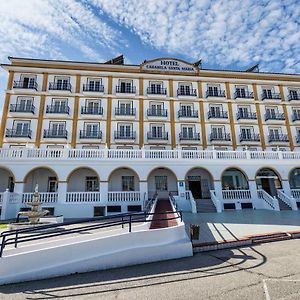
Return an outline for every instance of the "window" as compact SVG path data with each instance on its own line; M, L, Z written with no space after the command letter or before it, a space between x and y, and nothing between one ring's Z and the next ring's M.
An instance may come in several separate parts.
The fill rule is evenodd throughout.
M99 149L99 146L95 145L84 145L83 144L82 149Z
M30 127L30 121L14 121L13 125L13 129L14 129L16 135L27 135L29 133Z
M117 149L125 149L129 150L133 149L133 146L117 146Z
M134 188L134 176L122 176L122 191L132 191L136 190Z
M157 125L152 124L150 125L151 137L156 138L163 138L163 133L165 132L164 127L164 125Z
M99 91L101 90L102 80L101 78L88 78L87 81L88 90L91 91Z
M220 94L220 85L208 85L208 95L211 96L219 96Z
M220 105L216 105L210 106L210 112L212 117L216 118L221 117L221 116L223 113L223 108L221 104Z
M182 150L191 151L196 151L197 149L197 147L182 147Z
M97 177L95 176L87 176L85 179L85 191L88 192L94 192L99 191L99 182Z
M34 88L35 86L36 76L34 75L23 75L23 73L20 77L20 81L22 82L22 87L25 88Z
M132 91L132 86L133 84L132 83L134 82L130 81L122 80L119 85L119 87L120 85L119 92L124 93L130 92L129 93Z
M50 122L49 127L50 130L52 135L64 135L64 133L66 129L65 130L66 126L66 123L64 122Z
M190 83L186 84L188 83L179 83L179 95L189 95L193 94L191 93L192 91L192 84Z
M68 89L70 78L68 77L56 77L55 76L54 81L56 85L56 89L59 90L64 90Z
M218 138L223 138L225 135L225 127L223 126L212 126L211 130L212 130L211 132L213 137Z
M52 177L48 177L48 188L47 192L56 192L57 190L57 178L54 176L50 176Z
M64 145L60 145L54 144L56 145L47 145L47 149L64 149Z
M296 130L296 134L299 139L300 137L300 127L297 127Z
M241 135L244 139L248 140L249 138L250 140L253 135L254 131L253 127L241 127Z
M165 150L166 148L167 147L157 146L150 146L150 150Z
M21 111L30 111L32 107L33 103L33 99L35 98L31 97L17 97L17 101L18 109Z
M266 107L266 114L268 117L273 119L274 117L275 119L277 114L278 116L278 107Z
M281 132L282 134L281 128L269 128L269 132L270 136L277 140L278 139L280 138Z
M264 96L269 99L272 99L272 95L274 92L274 88L272 87L263 87L262 90Z
M296 89L289 89L289 95L291 100L300 100L300 90Z
M84 127L85 136L90 137L98 137L99 135L99 133L100 123L86 123L85 122Z
M163 114L164 107L164 103L160 102L150 102L150 111L151 115L155 116L159 116Z
M181 114L182 116L191 117L193 114L193 104L180 104Z
M134 125L130 124L118 124L118 128L119 136L122 137L130 137L132 133L132 126Z
M157 191L168 191L167 176L155 176L155 186Z
M132 110L133 104L132 102L119 102L118 104L119 114L124 115L130 115Z
M247 94L248 90L248 87L246 86L236 86L236 96L240 98L245 98Z
M251 113L251 109L250 106L238 106L238 110L240 118L248 118L250 113Z
M98 111L101 106L101 102L100 100L88 99L86 101L86 106L88 113L92 113Z
M153 94L162 94L163 88L163 84L162 82L150 81L150 86L149 84L150 89L150 93Z
M188 139L192 139L194 136L195 131L195 127L194 126L182 125L181 130L182 134L182 138Z
M52 99L52 112L55 113L65 112L67 110L67 106L68 102L66 99Z

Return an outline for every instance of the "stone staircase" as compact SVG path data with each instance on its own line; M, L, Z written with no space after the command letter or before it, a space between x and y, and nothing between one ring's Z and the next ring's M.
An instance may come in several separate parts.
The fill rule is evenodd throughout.
M217 212L215 207L211 199L195 199L196 203L197 211L199 213L206 213Z
M287 204L277 197L279 205L280 210L292 210L290 206L287 205Z

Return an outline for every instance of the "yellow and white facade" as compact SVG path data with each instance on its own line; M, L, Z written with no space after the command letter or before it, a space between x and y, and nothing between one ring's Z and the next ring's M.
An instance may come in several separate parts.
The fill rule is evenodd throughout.
M160 58L137 65L126 65L10 58L10 64L1 65L9 73L0 132L0 144L2 153L0 157L0 176L4 178L0 193L4 193L8 186L13 193L31 193L37 182L47 197L54 197L55 207L72 199L72 208L75 201L89 203L89 208L102 207L104 213L128 210L128 200L117 201L118 197L133 200L132 210L142 208L144 200L156 191L160 191L164 198L169 192L173 192L185 208L186 193L192 188L191 194L199 198L210 198L218 210L228 207L241 208L241 202L252 203L252 207L262 208L261 201L274 203L278 199L296 210L299 184L297 167L300 163L300 75L211 70L200 69L196 65L174 58ZM113 204L108 206L107 199L112 199ZM92 198L97 200L97 206L93 204ZM93 216L90 211L83 216ZM57 193L55 197L46 193Z

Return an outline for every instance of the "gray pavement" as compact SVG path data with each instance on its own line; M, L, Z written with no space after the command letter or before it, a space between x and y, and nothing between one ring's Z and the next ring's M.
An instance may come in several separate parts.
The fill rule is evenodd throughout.
M300 239L284 241L231 250L223 250L198 254L193 257L128 267L110 270L80 274L39 281L16 284L0 287L0 299L125 299L211 299L253 299L257 300L264 299L268 300L281 299L300 299Z

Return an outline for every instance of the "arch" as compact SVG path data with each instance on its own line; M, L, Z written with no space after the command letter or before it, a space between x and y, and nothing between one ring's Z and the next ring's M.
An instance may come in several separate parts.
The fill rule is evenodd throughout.
M70 172L67 178L67 192L94 192L99 191L99 181L100 181L98 173L92 168L90 167L81 166L81 167L76 168Z
M125 166L123 167L119 167L115 169L109 174L108 179L108 190L111 191L139 191L140 189L140 179L138 173L133 169L129 167Z
M163 166L158 166L153 168L148 172L147 179L148 180L150 175L154 170L159 169L165 169L170 171L176 178L177 181L177 176L175 172L175 170L174 172L171 168Z
M277 196L277 189L281 189L282 187L280 174L275 170L273 168L267 167L262 167L256 172L255 179L256 181L257 189L261 189L264 190L268 193L273 196Z
M248 190L249 188L248 178L245 172L239 168L233 167L229 167L224 170L221 175L222 189L225 190Z
M14 174L9 168L0 166L0 193L2 193L6 191L6 189L9 189L10 192L13 192L14 188L15 178Z
M300 167L296 167L291 170L290 171L288 177L289 182L291 190L292 189L300 189Z

